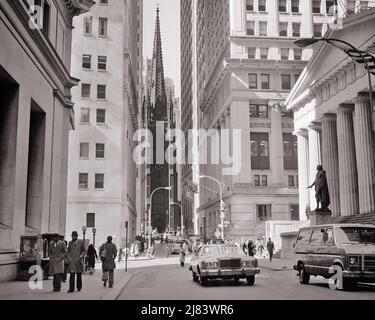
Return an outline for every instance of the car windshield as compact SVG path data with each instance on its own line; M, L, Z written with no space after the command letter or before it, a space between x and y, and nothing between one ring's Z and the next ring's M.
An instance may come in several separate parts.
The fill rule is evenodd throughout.
M220 251L218 246L204 246L201 254L202 256L215 255L220 255Z
M370 244L375 244L375 228L367 227L339 227L337 228L336 229L336 241L337 243L348 244L355 244L359 243Z
M245 255L245 254L238 246L234 245L224 245L226 246L221 246L221 251L222 255L233 256L241 255Z

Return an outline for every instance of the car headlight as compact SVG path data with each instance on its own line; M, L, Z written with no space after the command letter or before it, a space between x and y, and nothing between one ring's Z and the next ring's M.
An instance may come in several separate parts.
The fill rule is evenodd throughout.
M359 261L359 260L358 256L353 256L349 257L349 264L352 265L358 265Z
M206 264L205 262L205 267L208 269L213 269L218 268L218 262L207 262Z

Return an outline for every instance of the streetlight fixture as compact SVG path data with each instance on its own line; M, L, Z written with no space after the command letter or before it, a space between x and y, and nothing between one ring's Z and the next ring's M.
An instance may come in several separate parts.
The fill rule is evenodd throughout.
M183 223L183 218L182 205L180 203L176 202L172 202L171 205L178 205L180 207L181 223L181 234L183 235L184 224Z
M84 244L85 242L85 235L87 230L87 226L82 226L83 238Z
M148 248L152 247L151 246L151 222L152 204L152 198L155 192L159 190L166 190L171 191L172 189L172 187L159 187L155 189L154 189L151 194L150 197L150 211L148 217L148 228L149 226L148 235Z
M375 55L365 51L360 50L351 44L343 40L334 38L321 38L301 38L294 42L299 47L303 48L309 46L318 42L325 42L339 49L344 52L357 63L363 64L366 70L368 75L368 79L370 98L370 106L372 111L374 106L373 99L372 82L371 75L375 75Z
M95 238L97 230L95 227L93 229L92 227L93 239L93 245L95 248Z
M215 182L219 185L220 195L220 215L221 227L220 225L221 233L221 237L223 241L224 239L224 227L225 211L224 207L225 205L222 196L222 183L214 177L205 175L198 175L198 179L206 178L211 180Z

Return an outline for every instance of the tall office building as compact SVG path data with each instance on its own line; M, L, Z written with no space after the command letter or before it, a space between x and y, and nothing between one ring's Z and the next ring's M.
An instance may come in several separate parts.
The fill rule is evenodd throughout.
M233 155L240 158L241 168L239 174L227 175L222 174L223 164L200 164L200 174L213 177L221 181L226 208L225 217L220 217L219 194L219 187L217 183L207 178L200 179L199 231L204 237L211 238L222 220L229 222L224 229L225 236L232 238L262 237L265 233L265 222L271 220L299 220L298 190L297 139L293 134L293 115L285 109L283 102L292 88L312 54L311 49L299 49L293 43L299 37L323 36L333 18L330 9L334 1L268 0L209 0L205 1L183 1L182 7L190 13L182 12L182 18L196 23L185 22L187 34L189 28L193 28L196 39L186 40L185 45L188 49L190 40L197 55L195 62L190 56L187 49L182 54L182 87L189 81L196 81L196 87L199 128L217 130L220 137L220 129L241 129L241 153ZM187 89L182 95L183 127L185 122L187 127L192 118L183 107L191 102L190 93ZM228 148L233 153L233 140ZM193 71L196 66L196 76L191 79ZM200 145L200 156L205 151ZM184 18L190 14L195 18Z
M115 244L123 246L125 241L125 226L128 221L128 237L133 238L139 231L137 221L140 212L136 205L137 179L137 166L133 159L134 142L133 135L139 124L138 114L142 100L142 1L99 0L91 12L77 19L73 35L73 47L72 70L75 76L81 80L80 86L73 91L73 99L77 106L75 116L76 130L70 134L69 161L68 198L67 237L74 229L81 233L82 226L87 226L86 239L93 240L92 228L96 228L96 244L102 244L108 235L113 235Z

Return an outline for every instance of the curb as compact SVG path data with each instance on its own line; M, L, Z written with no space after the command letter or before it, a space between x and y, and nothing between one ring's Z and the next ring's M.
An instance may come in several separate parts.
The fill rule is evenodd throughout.
M127 285L134 275L133 273L127 273L121 281L116 285L112 288L110 289L111 291L102 297L100 300L117 300Z

